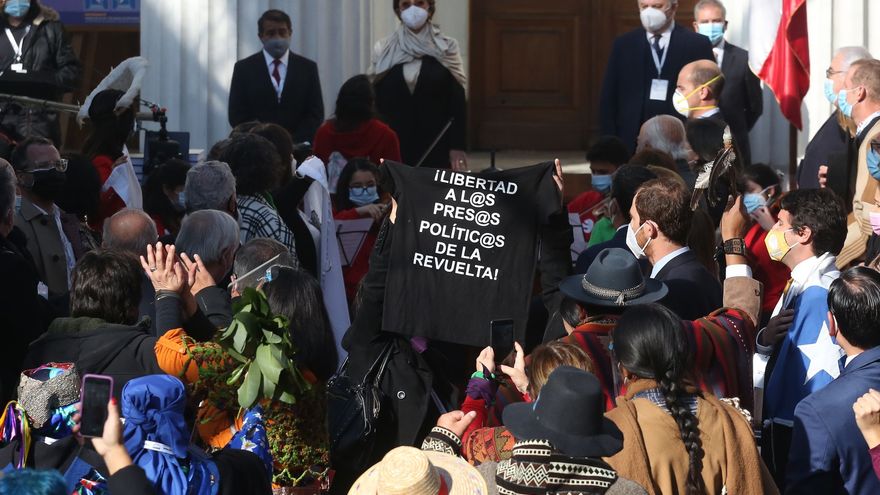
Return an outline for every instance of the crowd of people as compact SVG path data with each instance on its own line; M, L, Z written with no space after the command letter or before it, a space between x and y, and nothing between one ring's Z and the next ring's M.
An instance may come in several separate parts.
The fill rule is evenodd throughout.
M536 233L536 281L525 335L508 348L476 347L385 331L385 317L400 303L386 294L397 259L392 246L413 227L398 220L397 194L385 161L469 173L466 149L466 76L457 44L435 25L436 0L392 0L399 27L374 47L371 66L341 85L332 117L326 121L315 63L291 51L292 19L282 11L268 10L257 23L263 50L237 63L230 85L228 137L214 144L194 163L174 158L153 168L137 192L112 177L128 160L126 144L134 130L135 108L119 108L123 90L98 91L88 107L90 135L81 151L67 154L50 126L10 137L11 149L0 158L0 266L5 279L0 299L8 355L0 366L0 493L261 494L669 494L880 493L880 125L880 64L862 47L841 47L830 62L823 90L835 110L807 147L793 191L772 167L752 161L747 134L762 112L759 82L747 67L748 52L725 41L726 12L720 0L699 0L692 30L676 24L677 0L637 0L642 27L615 40L600 100L603 135L588 152L592 173L587 191L557 208ZM0 0L0 20L13 42L29 35L58 40L60 25L37 0ZM101 435L84 438L82 398L86 375L110 376L113 384ZM59 81L68 81L78 69L61 42L36 45L54 56ZM358 250L341 257L336 228L348 221L363 225ZM33 54L0 44L0 63L33 63ZM723 152L734 159L726 176L709 174ZM558 160L551 186L562 198L567 185ZM572 254L573 236L583 236L588 246ZM301 157L302 142L313 143L313 152ZM564 213L581 218L573 230Z

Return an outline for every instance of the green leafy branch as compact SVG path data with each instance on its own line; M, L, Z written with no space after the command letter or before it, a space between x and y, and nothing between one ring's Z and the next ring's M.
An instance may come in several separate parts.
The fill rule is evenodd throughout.
M233 306L234 315L231 324L219 334L217 341L234 360L239 363L226 381L229 386L241 382L237 392L238 402L241 408L249 408L262 399L275 400L293 405L297 398L312 388L300 372L293 360L296 350L291 338L287 319L280 315L273 315L264 293L252 288L247 288Z

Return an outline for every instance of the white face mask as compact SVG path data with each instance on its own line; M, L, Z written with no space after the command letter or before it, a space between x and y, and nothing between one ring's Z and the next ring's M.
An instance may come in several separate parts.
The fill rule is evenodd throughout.
M644 8L640 13L640 18L643 26L649 33L656 33L665 26L668 20L665 13L661 10L653 7Z
M626 244L630 251L639 259L646 258L645 250L651 242L650 237L644 246L640 246L637 239L637 233L643 228L646 223L644 223L634 232L630 223L627 227Z
M690 107L686 97L678 90L676 90L673 96L673 105L676 112L685 117L688 117L690 112Z
M425 24L429 16L429 12L422 8L414 5L409 7L401 12L401 21L410 29L416 31L420 30Z

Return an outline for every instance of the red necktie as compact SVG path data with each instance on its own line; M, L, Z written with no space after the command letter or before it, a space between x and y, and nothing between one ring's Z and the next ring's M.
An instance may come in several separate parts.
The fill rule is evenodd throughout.
M276 83L276 86L280 86L281 80L279 69L281 62L279 59L275 59L274 61L273 59L273 64L274 68L273 69L272 76Z

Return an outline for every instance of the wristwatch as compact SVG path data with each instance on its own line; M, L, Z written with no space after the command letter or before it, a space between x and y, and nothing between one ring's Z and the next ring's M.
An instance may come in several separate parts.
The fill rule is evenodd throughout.
M723 250L725 255L735 255L746 256L746 248L744 240L741 238L733 238L728 240L724 241L723 246Z

